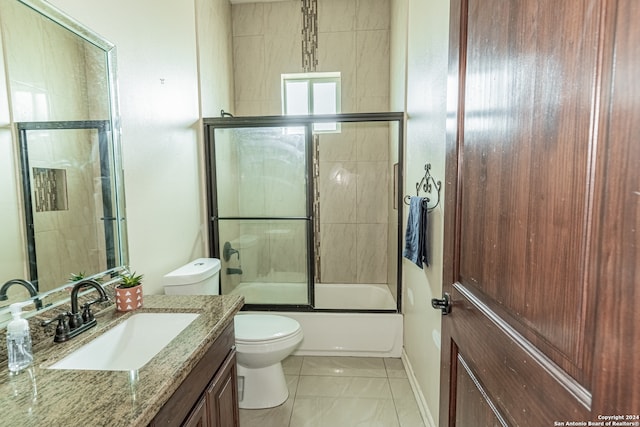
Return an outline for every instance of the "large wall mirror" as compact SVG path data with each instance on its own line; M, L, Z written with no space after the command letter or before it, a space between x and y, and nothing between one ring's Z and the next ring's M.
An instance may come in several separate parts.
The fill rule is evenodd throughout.
M34 0L0 0L1 80L7 84L0 88L0 219L2 226L0 233L0 286L12 279L27 279L34 285L45 306L69 297L65 290L72 275L80 274L85 277L108 276L118 271L127 261L123 188L115 78L115 50L113 45L44 1ZM27 299L31 296L24 286L12 286L7 289L7 300L0 300L0 311L10 303Z

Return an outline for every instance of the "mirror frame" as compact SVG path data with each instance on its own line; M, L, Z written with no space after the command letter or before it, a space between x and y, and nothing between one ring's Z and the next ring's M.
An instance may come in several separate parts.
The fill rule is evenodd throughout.
M125 221L125 200L123 176L121 138L121 129L117 80L116 46L92 30L49 3L43 0L14 0L57 24L91 44L101 49L105 55L107 77L109 110L111 126L111 138L114 160L113 182L115 187L113 205L118 224L119 235L118 242L118 258L115 267L102 272L95 272L86 278L106 279L102 284L106 286L117 282L117 274L124 270L129 258L127 229ZM67 290L75 282L66 282L49 291L39 292L37 296L28 300L51 298L51 302L45 302L45 307L41 310L29 311L26 317L39 313L67 302L69 298ZM4 326L10 317L5 315L9 313L9 306L0 307L0 327ZM18 142L20 137L17 122L12 122L12 136L15 146L19 148ZM15 170L22 176L19 163ZM28 264L25 269L31 270ZM27 253L31 250L27 247Z

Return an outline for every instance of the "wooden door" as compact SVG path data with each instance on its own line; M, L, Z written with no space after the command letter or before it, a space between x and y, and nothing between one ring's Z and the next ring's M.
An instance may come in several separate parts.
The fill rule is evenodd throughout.
M640 425L640 95L640 2L633 0L451 0L450 37L450 103L447 158L444 289L452 298L452 312L443 318L440 426L527 426L604 425L616 415L632 425Z

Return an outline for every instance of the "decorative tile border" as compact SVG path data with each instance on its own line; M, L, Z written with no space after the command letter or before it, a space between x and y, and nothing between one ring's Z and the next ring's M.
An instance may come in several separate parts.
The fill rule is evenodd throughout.
M304 72L311 72L316 71L318 63L317 57L318 39L318 5L317 0L302 0L302 17L303 21L302 30L302 65Z

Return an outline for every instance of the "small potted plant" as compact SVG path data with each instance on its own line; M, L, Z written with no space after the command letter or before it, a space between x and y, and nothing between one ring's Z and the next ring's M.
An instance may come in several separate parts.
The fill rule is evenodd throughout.
M115 288L116 310L124 312L134 310L143 306L143 302L142 284L143 274L139 275L133 272L126 270L119 275L119 281Z
M85 278L85 276L86 276L84 272L80 272L76 273L71 273L68 281L71 282L76 282L81 280Z

